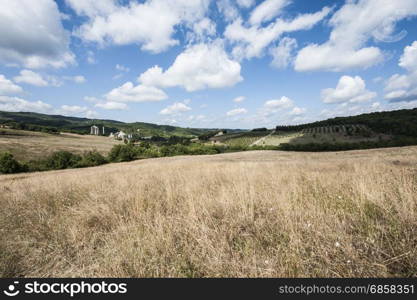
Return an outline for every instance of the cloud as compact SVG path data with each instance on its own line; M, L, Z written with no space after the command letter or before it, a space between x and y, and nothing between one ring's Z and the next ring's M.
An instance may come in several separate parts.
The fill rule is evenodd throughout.
M238 0L236 1L239 6L243 8L248 8L254 5L255 1L256 0Z
M403 55L401 57L398 65L410 72L414 72L417 71L417 41L413 41L412 45L408 46L405 47Z
M177 115L191 110L191 108L185 104L183 103L177 102L173 104L169 106L168 106L162 110L160 112L161 115Z
M128 109L128 106L124 103L118 102L114 102L110 101L110 102L99 103L95 104L95 107L101 108L107 110L124 110Z
M84 106L80 106L74 105L75 106L67 105L62 105L59 109L54 112L56 114L60 114L70 116L83 116L89 118L94 118L98 116L98 113Z
M15 84L10 80L5 77L4 75L0 74L0 95L13 94L18 94L23 92L23 89L19 86Z
M48 67L61 68L69 65L75 63L75 57L69 48L70 38L69 33L63 27L61 21L61 16L56 3L52 0L40 0L36 1L30 0L16 0L12 1L0 1L0 61L6 64L13 65L20 65L29 68L39 68Z
M185 0L168 1L164 0L147 0L142 3L136 2L130 2L125 6L120 1L72 0L65 0L70 5L78 15L87 17L87 22L83 24L77 29L75 34L86 41L92 42L96 42L102 45L111 44L119 45L140 44L142 50L159 53L180 43L173 36L177 27L182 25L189 26L197 22L205 16L210 1L206 0L197 0L193 1Z
M295 116L299 116L305 114L306 110L306 108L294 107L289 113L289 115Z
M119 87L112 90L108 93L105 96L108 101L115 102L145 102L160 101L168 98L165 92L155 87L150 86L140 85L134 86L133 82L127 82Z
M119 64L116 64L115 69L121 72L121 73L119 73L114 76L113 77L114 80L123 77L124 74L122 73L127 73L131 71L130 70L129 68Z
M19 76L14 77L14 80L19 83L25 83L36 86L43 87L48 86L49 84L47 80L46 80L39 74L30 70L21 70Z
M386 81L385 88L386 91L390 91L403 89L407 89L412 86L412 83L413 79L411 76L407 75L394 74Z
M88 109L88 108L84 106L85 107L78 106L62 105L61 107L61 111L66 113L75 114L83 113L87 111Z
M239 18L225 28L224 36L234 45L232 52L235 58L240 59L250 59L254 57L261 57L264 53L265 48L269 46L272 42L276 40L284 33L310 29L330 13L331 9L325 6L322 10L311 14L303 14L299 15L293 19L289 20L278 19L265 27L260 27L256 25L250 26L245 26L241 18Z
M190 92L210 88L220 88L232 86L244 79L240 76L241 67L239 63L230 59L224 49L223 45L219 40L210 44L197 44L189 47L176 58L173 64L164 72L160 66L154 66L139 76L139 81L143 84L148 86L167 87L172 87L179 86L184 88Z
M94 52L90 50L88 51L87 52L87 57L86 59L88 64L93 64L97 63Z
M286 37L282 39L281 39L277 47L273 48L270 49L270 53L273 58L271 65L276 68L281 69L285 68L289 65L293 58L293 53L296 47L297 47L297 43L296 39Z
M129 72L130 70L129 68L119 64L116 64L115 69L122 72Z
M257 6L252 12L250 16L249 22L253 25L255 25L260 24L264 22L269 21L278 15L284 7L288 5L291 1L287 0L266 0Z
M233 102L238 103L242 102L247 98L243 96L240 96L235 98L234 97Z
M97 112L92 110L85 106L71 105L62 105L61 108L54 111L54 114L58 114L66 116L82 116L88 118L94 118L98 116Z
M21 70L18 76L14 77L14 80L19 83L24 83L29 84L35 86L42 87L53 86L58 87L63 84L63 80L72 81L76 83L83 83L87 81L84 77L80 75L74 76L63 76L62 78L58 78L54 76L44 76L38 73L31 70L25 70Z
M281 98L269 100L264 102L263 106L258 109L256 114L247 119L255 126L273 126L279 123L283 123L287 124L294 123L294 119L303 115L306 109L303 108L295 107L293 100L283 95Z
M102 102L102 100L95 97L87 96L86 97L85 95L84 100L91 103L97 103Z
M86 80L84 76L78 75L73 77L73 81L77 83L82 83L86 82Z
M344 102L323 110L319 113L320 118L329 118L345 116L350 116L380 111L383 110L393 110L387 107L382 108L382 105L378 102L368 103L362 104L364 103L357 103L353 105L348 102Z
M414 41L410 46L406 46L402 55L399 61L399 66L405 69L408 72L404 74L395 74L390 77L387 81L385 87L386 95L383 97L391 102L411 102L417 100L417 41Z
M352 103L365 102L370 100L376 97L376 93L368 91L366 87L365 81L359 76L352 77L348 76L342 76L337 84L336 88L329 88L321 90L321 98L324 103L340 103L347 102Z
M289 98L285 96L284 96L279 99L277 99L269 100L264 103L264 107L271 110L279 110L283 109L290 108L294 105L293 101Z
M0 96L0 111L23 112L32 112L47 113L52 111L52 106L44 102L40 101L36 101L32 102L16 97Z
M63 79L75 82L76 83L85 83L86 81L85 77L81 75L77 75L75 76L64 76Z
M243 114L246 114L248 112L247 109L243 108L238 108L231 110L226 113L227 116L235 116Z
M216 23L211 20L208 18L204 18L197 22L192 25L192 32L187 33L187 38L190 43L194 43L208 41L213 37L216 35Z
M227 22L231 22L238 18L240 16L239 11L235 5L234 6L233 0L217 0L216 3L218 11L222 14Z
M29 101L18 97L0 96L0 111L21 112L35 112L49 114L59 114L73 116L78 116L93 117L97 116L97 113L87 107L74 105L75 106L67 105L62 105L58 110L51 105L42 101Z
M96 107L107 110L124 110L128 109L128 107L125 103L121 102L111 101L104 100L94 97L86 96L85 95L84 100L90 103L93 103L95 107Z
M417 14L417 6L414 0L393 1L391 0L360 0L358 1L347 1L345 5L334 14L329 23L333 28L328 41L322 44L312 44L305 47L299 52L295 61L295 70L300 71L316 71L320 70L331 71L341 71L354 68L366 68L374 65L383 60L384 56L381 50L376 47L366 47L366 42L372 38L384 39L388 40L394 33L396 23L406 18Z

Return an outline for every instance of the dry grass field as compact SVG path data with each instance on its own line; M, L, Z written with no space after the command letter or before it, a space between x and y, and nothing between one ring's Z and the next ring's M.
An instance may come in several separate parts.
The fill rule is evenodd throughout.
M107 154L114 145L122 142L107 137L86 135L82 135L67 133L62 133L58 135L38 132L8 129L0 129L0 152L9 152L13 154L15 158L22 161L26 161L31 159L44 158L48 155L56 151L63 150L75 153L80 153L94 149L103 154Z
M398 148L330 153L302 153L261 151L204 156L161 158L109 165L93 168L0 176L0 276L19 277L159 277L163 276L174 277L370 277L417 276L417 147Z
M369 137L355 136L347 136L339 133L311 134L307 134L299 132L290 132L292 133L287 133L275 134L267 137L258 145L264 145L277 146L283 143L299 144L316 143L328 143L332 144L337 143L354 143L371 141L372 142L376 142L380 139L386 140L391 138L387 135L375 134Z

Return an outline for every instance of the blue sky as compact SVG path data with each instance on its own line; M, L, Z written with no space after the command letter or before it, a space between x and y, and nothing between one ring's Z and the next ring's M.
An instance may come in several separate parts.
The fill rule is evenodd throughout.
M0 110L13 111L27 111L85 117L113 119L130 122L137 121L192 127L216 127L239 128L270 127L280 124L295 124L338 116L354 115L366 112L417 107L417 0L340 0L336 1L278 0L148 0L144 1L126 0L13 0L0 3Z

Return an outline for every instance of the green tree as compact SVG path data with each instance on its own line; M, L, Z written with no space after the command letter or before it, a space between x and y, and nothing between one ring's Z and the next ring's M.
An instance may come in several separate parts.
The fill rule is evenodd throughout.
M25 166L21 165L16 159L15 160L12 154L5 152L7 153L4 153L0 154L0 173L7 174L16 173L25 171Z
M81 156L72 153L67 151L58 151L54 153L46 160L46 167L49 169L63 169L76 167L82 159Z

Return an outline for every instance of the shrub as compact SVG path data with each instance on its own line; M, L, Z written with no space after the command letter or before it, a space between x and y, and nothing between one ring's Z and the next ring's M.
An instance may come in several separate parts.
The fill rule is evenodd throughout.
M7 153L4 153L0 154L0 173L6 174L17 173L26 171L27 167L23 165L22 165L16 160L14 158L12 154L5 152Z
M81 156L72 153L67 151L58 151L54 153L51 156L46 159L45 164L48 169L63 169L76 167L82 159Z
M115 145L111 150L108 156L108 160L112 162L120 162L131 161L137 158L137 151L135 150L135 146L131 144L127 144L129 145Z
M89 151L83 154L82 160L79 162L78 167L87 167L103 165L103 164L107 163L107 159L105 157L95 150L93 151Z

